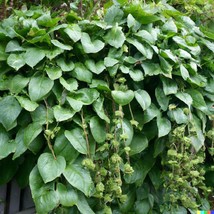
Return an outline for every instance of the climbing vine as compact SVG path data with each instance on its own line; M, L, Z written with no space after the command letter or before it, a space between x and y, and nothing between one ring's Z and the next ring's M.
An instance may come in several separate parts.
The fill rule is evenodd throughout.
M12 15L0 23L0 69L0 172L0 184L4 184L15 178L20 186L24 187L29 184L38 213L54 212L59 213L144 213L193 212L198 209L210 209L209 199L213 191L213 165L213 136L214 70L213 60L214 44L212 35L206 32L202 32L192 20L166 3L149 4L139 1L117 1L108 8L100 11L95 10L97 16L84 19L73 10L58 14L41 7L23 8L14 11Z

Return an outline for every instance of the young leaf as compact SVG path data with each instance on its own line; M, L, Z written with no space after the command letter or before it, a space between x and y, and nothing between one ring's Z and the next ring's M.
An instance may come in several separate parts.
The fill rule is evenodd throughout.
M65 132L65 136L69 141L74 148L80 153L82 154L86 154L88 153L87 148L87 143L84 137L84 135L83 130L79 128L76 128L69 131L67 129Z
M87 196L91 196L92 192L94 185L93 187L93 182L91 178L90 173L80 165L75 164L71 164L67 166L63 174L68 182L74 187L81 191L82 192Z
M105 45L102 41L98 40L91 41L91 39L87 33L82 33L81 42L85 53L96 53L103 49Z
M110 45L118 49L118 48L122 47L123 43L124 45L125 40L125 36L122 30L122 27L120 27L117 25L115 26L109 31L105 37L105 41Z
M42 154L41 154L38 160L38 169L41 176L44 182L47 183L54 180L55 179L61 175L64 171L66 166L66 162L63 156L57 156L56 160L51 153L44 153Z
M14 124L16 127L16 120L19 115L21 111L21 108L17 100L12 96L6 96L0 100L0 110L1 108L0 115L0 121L7 131L8 131L14 127Z
M157 117L158 134L158 136L159 138L164 136L168 134L171 130L171 125L170 121L166 118L162 117L158 116L160 117Z
M105 123L102 119L101 121L98 116L95 116L90 119L90 129L93 137L97 143L103 143L105 141L106 137L106 130L105 132L106 127Z
M133 100L134 96L134 92L132 90L124 91L126 92L122 91L119 91L115 90L111 92L111 94L113 98L116 103L123 106L123 105L127 105L128 104Z
M51 90L54 84L54 82L48 78L44 76L35 76L31 78L28 89L29 91L29 95L31 100L36 102L42 100Z
M144 90L138 90L136 91L135 92L135 97L138 102L144 111L145 110L151 105L151 99L149 94Z

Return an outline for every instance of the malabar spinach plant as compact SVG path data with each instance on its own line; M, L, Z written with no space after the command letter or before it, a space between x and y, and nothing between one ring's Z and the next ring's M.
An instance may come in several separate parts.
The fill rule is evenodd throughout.
M11 16L0 23L0 169L0 184L8 183L14 176L21 187L25 187L29 183L37 213L81 213L85 214L100 213L169 213L193 211L199 209L209 209L208 197L214 188L207 173L213 176L213 134L214 72L213 55L214 49L213 36L202 32L190 18L164 3L146 4L140 1L119 1L110 7L100 19L92 20L83 19L73 11L58 15L40 7L24 8L15 11Z

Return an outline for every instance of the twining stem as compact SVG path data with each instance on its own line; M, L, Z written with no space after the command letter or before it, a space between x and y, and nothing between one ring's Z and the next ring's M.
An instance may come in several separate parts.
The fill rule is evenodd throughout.
M45 135L45 137L47 141L48 146L55 160L57 159L53 149L53 147L51 143L51 136L49 135ZM46 130L50 129L49 128L49 118L48 120L49 116L49 110L48 112L49 107L47 102L44 98L44 100L46 107L47 111L46 109Z
M87 151L88 156L90 159L90 146L89 142L88 135L86 128L86 123L84 117L83 108L81 111L81 115L82 125L85 137L86 141Z
M129 104L129 108L132 119L133 120L134 120L134 116L132 111L130 103Z

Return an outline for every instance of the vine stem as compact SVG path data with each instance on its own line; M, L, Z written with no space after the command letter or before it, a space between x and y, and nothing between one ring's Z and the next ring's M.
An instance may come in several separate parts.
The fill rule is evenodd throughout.
M84 113L82 108L81 113L81 115L82 125L85 137L86 141L87 149L88 156L90 159L90 147L87 131L85 125L86 125L84 117Z
M132 111L130 103L129 104L129 108L132 119L133 120L134 120L134 116Z
M51 145L50 135L46 136L45 134L45 137L47 141L48 146L55 160L57 159L53 149L52 143ZM44 98L45 105L47 110L46 111L46 130L50 129L49 128L49 121L48 123L49 110L48 112L49 107L47 102Z

